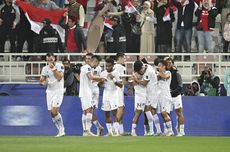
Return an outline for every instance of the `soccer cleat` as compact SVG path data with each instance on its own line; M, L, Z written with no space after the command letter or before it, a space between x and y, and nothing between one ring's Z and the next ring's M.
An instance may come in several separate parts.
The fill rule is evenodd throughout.
M154 136L163 136L163 133L159 132L157 133L155 133Z
M174 136L174 133L172 131L168 131L165 135L166 136Z
M154 132L148 132L146 136L154 136Z
M90 131L85 131L85 136L97 136L95 134Z
M131 133L131 136L137 136L137 135L134 129Z
M177 137L185 136L185 133L183 133L179 132L177 135Z
M64 137L65 135L65 133L64 128L63 130L59 130L59 133L54 137Z
M110 131L104 136L114 136L113 132L111 131Z
M97 136L101 136L104 129L103 127L99 127L97 130Z

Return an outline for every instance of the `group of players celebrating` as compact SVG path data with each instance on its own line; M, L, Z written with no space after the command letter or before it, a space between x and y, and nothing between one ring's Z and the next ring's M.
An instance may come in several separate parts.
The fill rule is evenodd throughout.
M98 120L94 112L97 107L98 109L99 93L99 87L103 87L103 96L101 109L105 111L106 125L108 131L107 136L118 136L124 134L124 130L122 120L125 108L124 97L124 86L128 85L129 91L134 89L135 109L135 114L132 121L132 127L131 136L137 136L136 131L136 127L140 116L143 111L145 118L144 127L145 131L145 135L152 136L162 136L160 135L171 136L175 135L180 136L185 136L184 127L184 122L182 100L181 94L182 86L182 81L181 76L174 65L173 59L169 57L157 61L157 66L153 66L147 63L144 63L140 60L135 61L133 65L133 72L131 75L127 75L125 64L125 54L121 53L117 53L116 57L116 61L112 58L108 58L105 60L106 68L103 72L100 66L100 60L99 56L88 53L85 57L85 65L81 66L80 79L80 86L79 95L83 111L82 116L83 136L97 136L91 132L91 127L93 123L97 128L97 134L99 137L104 129ZM48 54L47 57L48 65L43 68L40 83L44 85L48 84L47 93L47 100L48 110L50 110L53 120L59 131L57 138L65 135L63 123L61 116L58 110L61 104L63 97L60 97L60 93L57 95L52 87L62 82L63 76L63 65L56 64L54 61L50 62L49 58L53 56ZM173 132L171 119L169 114L171 110L175 110L177 115L178 124L176 128L177 132ZM164 127L163 132L161 129L158 114L159 111L164 121ZM113 114L113 120L111 117ZM58 86L60 92L60 85L59 87Z

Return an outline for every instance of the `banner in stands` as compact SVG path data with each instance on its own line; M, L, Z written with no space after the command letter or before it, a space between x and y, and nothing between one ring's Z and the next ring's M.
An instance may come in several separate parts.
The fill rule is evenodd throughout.
M8 96L0 98L0 135L10 135L37 136L35 135L44 136L52 136L56 135L57 131L55 127L52 122L51 116L47 110L46 103L46 99L45 95L43 96ZM230 106L229 97L183 97L183 101L185 121L185 131L186 135L191 136L226 136L230 135ZM82 135L82 131L81 116L82 113L80 101L78 97L65 97L63 103L61 107L61 112L63 119L67 135L76 136ZM132 119L134 115L134 97L125 97L125 105L126 103L124 121L125 132L131 132L131 127ZM143 115L138 123L137 130L137 135L144 135L143 122ZM97 113L99 120L105 128L105 119L104 112L98 109ZM173 125L175 128L175 113L172 113L173 121ZM108 131L105 129L103 133L105 135ZM94 128L91 129L95 132L97 130ZM161 123L162 125L162 118Z

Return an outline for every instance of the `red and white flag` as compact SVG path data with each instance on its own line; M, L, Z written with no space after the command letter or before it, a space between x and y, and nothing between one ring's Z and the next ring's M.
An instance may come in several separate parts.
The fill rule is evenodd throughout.
M104 24L104 25L110 29L112 29L113 31L112 25L112 21L108 19L105 19Z
M123 12L128 13L133 13L137 11L137 10L130 1L129 1L127 5L125 7L125 11Z
M170 8L168 7L165 11L165 13L163 19L164 22L169 21L171 21L170 14Z
M30 4L20 1L16 1L16 4L22 9L31 25L31 30L38 34L43 27L43 25L42 21L46 18L50 19L52 27L54 27L58 32L63 42L64 42L65 36L65 31L59 24L58 26L58 22L65 12L65 10L53 10L51 11L39 8L36 7Z

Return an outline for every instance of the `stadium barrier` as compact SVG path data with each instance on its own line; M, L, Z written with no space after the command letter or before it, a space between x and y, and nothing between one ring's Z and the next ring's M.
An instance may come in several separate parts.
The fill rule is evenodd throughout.
M42 96L38 96L34 95L32 96L14 96L12 97L8 96L0 98L0 135L35 136L52 136L56 135L57 131L47 110L45 94ZM183 97L183 101L185 121L185 129L186 135L191 136L230 136L230 106L229 97ZM78 136L82 135L82 131L81 116L82 113L80 101L78 97L64 97L63 103L60 111L62 115L67 135L74 136ZM134 115L134 97L125 97L125 103L126 105L125 110L124 121L123 119L124 127L126 132L130 132L131 128L132 118ZM141 116L140 120L137 126L137 135L143 135L143 116ZM97 111L98 118L104 127L105 129L105 119L104 112L99 109ZM175 114L173 111L172 115L173 119L173 125L175 128ZM103 132L103 135L107 133L106 128ZM92 129L94 133L96 130L94 126ZM101 98L99 106L101 108ZM162 123L162 119L160 115L160 120Z
M188 83L192 82L192 80L200 75L205 66L210 66L213 70L216 75L220 77L222 83L223 79L224 71L228 68L230 68L230 64L226 59L225 61L225 56L230 55L226 53L189 53L191 54L183 53L174 53L164 54L160 53L150 54L131 54L133 53L127 55L126 60L127 60L126 65L129 74L133 73L132 72L133 63L137 60L137 56L145 57L149 63L153 65L155 58L169 56L177 58L175 64L182 76L183 82ZM6 84L11 83L15 84L19 83L22 84L29 83L29 84L33 83L37 83L39 78L42 67L46 65L44 58L45 54L39 53L31 53L33 54L25 53L17 53L19 54L11 53L2 53L0 56L0 84ZM56 55L57 61L62 61L66 56L70 59L75 56L81 56L84 54L76 54L58 53L54 55ZM96 54L103 58L115 55L114 53L100 53ZM71 63L75 64L76 63L83 63L83 61L79 61L71 60ZM106 63L103 60L100 65L104 68ZM28 58L28 61L20 60L24 58ZM185 59L188 56L190 56L190 60Z

